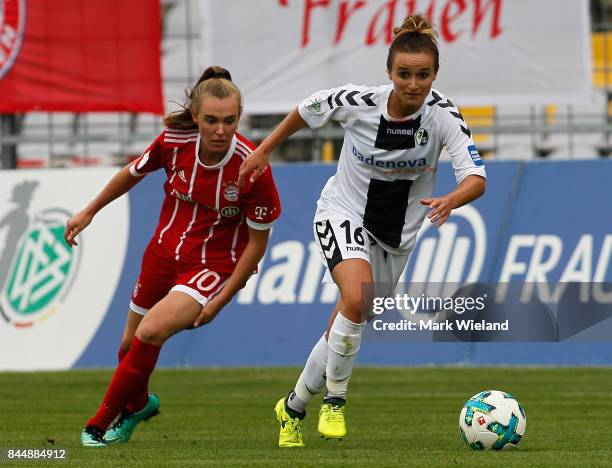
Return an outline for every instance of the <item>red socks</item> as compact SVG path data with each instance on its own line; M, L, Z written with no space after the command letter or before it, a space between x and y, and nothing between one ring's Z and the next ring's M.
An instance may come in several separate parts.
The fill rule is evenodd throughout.
M148 385L141 392L126 405L125 409L131 413L136 412L142 409L147 404L148 400ZM118 352L118 362L120 363L126 355L127 351L121 346Z
M143 408L146 403L148 396L147 390L149 378L155 367L161 347L144 343L134 336L128 353L124 356L116 370L102 402L95 416L88 421L86 425L94 425L104 432L129 401L132 405L141 404L140 399L145 399L139 409Z

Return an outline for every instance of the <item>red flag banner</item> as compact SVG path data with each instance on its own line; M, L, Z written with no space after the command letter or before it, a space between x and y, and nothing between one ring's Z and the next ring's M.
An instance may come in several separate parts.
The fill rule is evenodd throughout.
M100 111L117 111L163 113L163 106L160 59L161 25L159 0L0 0L0 113L37 111L93 112Z

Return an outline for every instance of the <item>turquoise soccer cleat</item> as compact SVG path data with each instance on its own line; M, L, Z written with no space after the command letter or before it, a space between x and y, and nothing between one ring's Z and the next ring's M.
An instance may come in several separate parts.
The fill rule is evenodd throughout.
M107 446L103 439L104 434L102 430L94 426L86 426L81 434L81 442L82 446L87 447L102 448Z
M128 442L136 427L141 421L145 421L158 414L159 412L160 401L157 395L150 393L148 401L144 408L137 412L132 413L122 412L118 419L106 432L103 439L104 443L124 443Z

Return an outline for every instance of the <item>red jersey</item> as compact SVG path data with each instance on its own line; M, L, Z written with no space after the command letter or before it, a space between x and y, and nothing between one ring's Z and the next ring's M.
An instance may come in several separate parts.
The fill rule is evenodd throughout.
M139 177L163 167L167 177L164 187L165 195L158 225L152 240L162 246L175 260L188 263L200 263L215 271L231 273L249 238L247 226L256 229L269 229L281 212L280 201L270 167L252 184L248 179L241 190L237 184L240 166L253 150L255 146L241 135L235 134L228 152L219 163L213 166L205 166L198 157L200 138L198 130L165 129L129 169L133 176Z

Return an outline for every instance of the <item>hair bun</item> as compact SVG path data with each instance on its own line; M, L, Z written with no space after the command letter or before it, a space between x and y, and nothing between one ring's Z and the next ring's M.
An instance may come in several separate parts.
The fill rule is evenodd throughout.
M231 76L229 72L227 71L223 72L215 72L211 78L215 78L226 79L230 81L231 81Z
M434 42L439 35L428 18L421 14L415 14L405 18L401 26L394 28L393 32L396 39L400 35L411 33L413 34L430 36Z
M209 66L203 73L196 83L196 85L206 80L214 78L223 79L230 81L233 81L230 72L226 69L222 67L218 66Z

